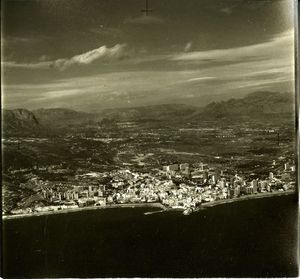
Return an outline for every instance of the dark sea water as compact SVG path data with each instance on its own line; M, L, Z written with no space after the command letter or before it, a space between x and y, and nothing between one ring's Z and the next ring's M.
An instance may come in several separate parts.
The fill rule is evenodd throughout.
M244 201L217 206L186 216L179 212L166 212L144 216L144 212L158 209L150 208L126 208L95 210L9 220L4 220L4 262L4 277L154 277L282 277L297 276L297 196L286 196Z

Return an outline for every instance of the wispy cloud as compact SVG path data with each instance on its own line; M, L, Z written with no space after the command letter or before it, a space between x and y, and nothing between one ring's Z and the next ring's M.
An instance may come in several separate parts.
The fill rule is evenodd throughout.
M191 51L193 44L193 42L189 42L185 45L184 50L184 52L187 52Z
M154 24L160 24L164 22L164 19L160 17L156 16L150 16L142 15L142 16L131 18L126 18L124 21L125 24L139 24L143 25Z
M1 41L5 44L3 45L20 44L24 44L40 42L43 40L47 40L51 39L51 37L43 35L30 34L29 36L3 36L1 39Z
M27 96L27 100L25 100L21 106L30 106L35 108L59 106L64 107L70 107L70 101L73 99L75 103L73 108L79 108L75 106L84 106L80 100L90 100L93 106L101 105L103 107L118 106L122 106L129 101L134 105L144 104L144 102L151 103L159 102L159 100L167 100L172 96L176 99L183 98L182 89L188 80L196 80L199 75L197 71L134 71L130 72L123 72L100 74L86 77L82 77L63 79L47 84L32 84L6 85L3 89L8 103L12 102L16 96Z
M3 67L13 68L42 69L56 68L60 70L65 70L70 67L76 65L87 65L99 60L105 62L110 62L120 60L128 55L126 48L126 44L117 44L110 48L104 45L100 47L72 57L70 58L63 58L52 61L44 61L47 56L43 56L39 58L40 62L24 63L20 63L13 61L7 61L1 63Z
M60 59L56 60L53 64L53 66L58 68L62 70L66 69L72 66L73 65L86 65L100 59L105 61L116 60L117 60L125 56L126 52L125 50L126 46L125 44L118 44L111 48L110 48L103 46L75 56L69 59Z
M10 68L27 69L48 69L52 67L53 62L51 61L32 62L30 63L21 63L14 61L3 61L2 63L1 61L1 65L4 69L6 68Z
M134 106L157 103L186 102L195 105L203 105L215 98L221 100L230 97L242 96L253 91L264 89L274 91L281 91L293 90L294 69L293 44L293 31L289 30L272 38L268 42L236 48L201 51L182 52L175 54L151 54L145 53L141 56L133 56L110 68L112 71L102 72L98 71L86 76L75 77L70 70L64 79L53 79L53 82L40 84L29 83L5 85L4 90L6 104L13 104L18 107L38 108L43 107L52 107L56 106L87 110L95 110L105 107L122 106L130 104ZM109 61L127 56L128 50L125 46L118 45L111 48L105 47L94 50L66 59L62 59L61 63L55 66L59 69L66 69L72 66L89 64L95 61ZM11 64L20 67L48 67L56 61L42 61L35 64ZM168 63L170 66L167 71L163 66Z
M240 47L225 49L219 49L204 51L196 51L185 53L181 53L174 55L171 59L175 61L183 61L193 63L198 63L210 61L234 61L246 59L251 58L261 58L263 59L269 57L269 58L278 57L278 55L287 54L287 51L292 54L293 42L293 31L289 29L289 31L282 33L275 37L270 39L270 41L262 43Z
M216 77L211 82L213 92L229 92L233 93L243 89L248 91L266 88L273 90L280 90L285 87L288 90L293 90L294 70L294 34L292 29L288 31L278 34L267 42L235 48L210 50L206 51L194 51L186 53L184 52L174 55L170 59L184 67L201 65L202 70L199 79L193 78L189 81L202 81L202 77ZM205 64L210 66L205 68ZM207 80L206 86L210 81Z
M231 7L223 7L225 8L221 8L219 11L224 14L229 15L231 15L233 11L233 8Z
M191 82L200 81L213 80L217 78L215 77L198 77L196 78L192 78L187 80L187 82Z
M104 36L119 37L121 37L123 34L123 32L118 28L107 27L103 25L101 25L95 28L91 28L90 31L92 33Z

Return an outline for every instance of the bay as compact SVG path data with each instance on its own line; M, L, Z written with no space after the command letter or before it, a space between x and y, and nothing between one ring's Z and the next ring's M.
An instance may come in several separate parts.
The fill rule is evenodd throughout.
M16 219L4 220L3 225L3 269L5 278L14 277L160 277L284 277L297 276L297 217L298 207L296 194L252 200L247 200L213 207L185 216L181 212L173 211L146 215L143 213L158 209L145 207L133 208L118 208L73 212L62 214L47 215Z

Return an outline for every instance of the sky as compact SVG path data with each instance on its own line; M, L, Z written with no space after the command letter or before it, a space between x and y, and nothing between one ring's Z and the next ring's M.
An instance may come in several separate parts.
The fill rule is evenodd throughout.
M108 108L131 107L160 104L176 103L200 106L204 106L210 102L242 97L249 93L259 91L294 92L294 37L293 0L148 0L150 11L147 15L141 11L145 6L145 0L3 0L2 5L2 38L1 43L2 63L2 107L7 108L24 108L31 109L60 107L93 112Z

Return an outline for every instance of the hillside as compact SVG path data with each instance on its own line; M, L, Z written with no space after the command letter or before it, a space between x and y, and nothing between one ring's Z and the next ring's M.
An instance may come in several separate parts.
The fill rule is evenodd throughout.
M144 120L153 121L177 121L199 110L199 108L187 105L181 104L164 104L162 105L145 106L139 107L129 108L113 109L109 109L103 110L100 114L99 112L99 117L111 119L114 119L118 121L146 121Z
M7 132L11 134L19 133L21 131L28 131L32 132L36 131L40 128L40 124L33 112L25 109L5 110L5 108L2 112L2 121L3 133L6 134Z
M34 110L33 112L40 124L44 126L61 127L63 127L73 125L79 125L87 122L94 119L95 115L87 113L75 111L70 109L58 108L53 108L51 109L42 109Z
M9 134L17 132L36 132L42 130L47 131L72 127L84 127L89 124L96 125L105 123L109 126L112 122L133 121L142 123L153 122L175 123L183 125L187 122L195 122L203 120L210 120L233 119L241 121L252 119L259 120L280 118L286 116L293 117L294 107L294 98L292 94L288 93L260 92L256 92L239 99L231 99L227 101L213 102L203 108L180 104L168 104L128 108L121 108L99 110L99 113L89 113L60 108L35 110L32 112L24 109L8 110L3 110L4 129L5 133Z
M215 103L216 102L211 103L204 108L203 114L206 114L210 116L214 116L223 117L235 115L243 115L248 117L261 115L274 114L279 114L292 113L294 109L294 98L292 94L288 93L261 92L260 92L256 92L248 95L244 98L240 99L229 99L231 100Z

